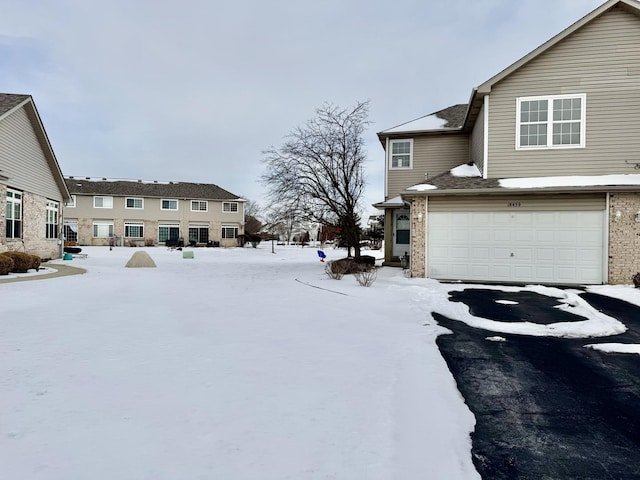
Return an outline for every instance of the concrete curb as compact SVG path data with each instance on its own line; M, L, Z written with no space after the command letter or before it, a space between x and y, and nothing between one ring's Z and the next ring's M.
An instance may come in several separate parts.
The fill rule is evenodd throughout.
M7 283L28 281L49 279L59 277L86 273L85 269L57 263L44 263L41 265L57 270L56 272L39 275L34 275L22 277L7 278L5 279L0 278L0 284Z

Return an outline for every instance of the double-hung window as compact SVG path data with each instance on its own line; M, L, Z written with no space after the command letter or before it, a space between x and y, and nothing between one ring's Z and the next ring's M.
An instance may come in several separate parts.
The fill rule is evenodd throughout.
M222 238L238 238L238 230L239 232L238 226L230 225L222 225Z
M17 191L15 190L7 189L6 200L6 213L5 217L6 227L6 239L16 239L21 238L22 232L22 192Z
M404 139L402 140L390 140L390 169L412 169L413 139Z
M191 203L191 211L206 212L208 211L208 203L209 202L205 201L192 200Z
M144 238L144 226L142 223L134 222L125 222L124 224L125 238Z
M131 197L127 197L125 200L125 208L130 209L143 209L144 207L144 200L143 198Z
M517 116L516 149L576 148L581 148L585 146L586 94L570 94L539 97L518 97L516 106Z
M223 212L230 213L234 213L238 212L238 203L236 202L223 202Z
M161 202L161 210L168 210L177 211L178 209L178 200L176 199L162 199Z
M109 238L113 236L113 222L93 222L93 238Z
M47 200L46 205L46 238L50 239L54 239L58 237L58 225L59 207L59 203L54 201Z
M94 208L102 208L109 209L113 208L113 197L109 196L95 196L93 197L94 201Z

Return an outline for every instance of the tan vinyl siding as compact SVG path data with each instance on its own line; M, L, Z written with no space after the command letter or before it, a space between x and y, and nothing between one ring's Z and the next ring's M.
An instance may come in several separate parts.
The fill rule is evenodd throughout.
M2 154L0 158L0 170L10 178L5 183L10 187L39 195L53 200L62 201L61 193L53 175L49 164L43 152L39 141L24 108L20 108L0 121L0 150Z
M513 195L442 197L433 196L429 198L428 208L430 212L509 211L587 211L604 210L606 206L606 194L602 194L540 195Z
M491 96L489 143L489 176L496 178L566 175L593 175L638 172L624 161L639 162L640 138L640 18L616 7L574 33L539 57L515 72L493 88ZM515 151L516 123L516 97L566 94L586 93L586 148L580 148Z
M474 162L481 172L484 170L484 135L485 131L484 118L484 105L478 114L477 120L472 130L470 143L471 145L470 156L470 160Z
M118 219L147 221L160 220L169 222L173 221L210 222L223 222L236 223L243 222L243 208L240 202L238 212L228 213L222 211L222 201L208 200L208 211L191 211L191 200L178 199L178 210L161 210L161 199L145 197L143 202L144 208L140 209L125 208L125 198L133 198L131 197L113 196L113 208L93 208L93 195L76 195L76 208L65 208L65 217L69 218Z
M429 178L439 175L453 168L469 161L469 138L467 134L459 133L422 136L414 138L413 147L413 169L388 169L388 182L387 197L392 198L408 187L417 184L425 182L425 174Z

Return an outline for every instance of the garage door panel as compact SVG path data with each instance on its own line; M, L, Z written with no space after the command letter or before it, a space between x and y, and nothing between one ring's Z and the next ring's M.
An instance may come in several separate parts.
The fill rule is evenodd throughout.
M478 261L482 261L487 262L491 259L490 252L490 248L486 247L472 247L471 250L471 258L475 259Z
M537 248L535 252L535 260L538 262L553 262L555 259L555 250L551 248Z
M499 229L496 229L493 233L493 241L496 242L509 242L511 239L512 230Z
M428 240L427 275L433 278L487 281L565 283L602 283L604 256L604 211L545 211L520 212L433 212L428 215Z

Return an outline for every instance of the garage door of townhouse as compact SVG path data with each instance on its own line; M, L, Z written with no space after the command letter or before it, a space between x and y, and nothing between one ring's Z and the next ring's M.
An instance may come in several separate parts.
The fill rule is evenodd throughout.
M428 237L427 276L437 279L479 281L552 283L569 284L603 284L604 260L604 210L558 211L440 211L428 213Z

